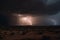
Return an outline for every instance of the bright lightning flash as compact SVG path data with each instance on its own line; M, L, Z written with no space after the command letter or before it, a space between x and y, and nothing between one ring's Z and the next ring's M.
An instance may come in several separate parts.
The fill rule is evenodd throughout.
M26 17L24 17L20 18L21 25L32 25L32 17L28 16Z

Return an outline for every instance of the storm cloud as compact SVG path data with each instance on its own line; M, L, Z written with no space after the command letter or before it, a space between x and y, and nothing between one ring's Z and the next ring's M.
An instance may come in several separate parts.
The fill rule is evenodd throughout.
M50 15L54 14L53 15L59 14L58 13L60 10L60 0L2 0L2 1L1 5L2 3L1 9L2 7L2 11L0 13L2 16L0 16L0 18L3 18L1 17L5 18L6 13L8 13L8 11L15 12L22 11L23 12L33 12L33 16L34 15L41 14L46 15L46 14ZM4 20L2 19L1 20L3 20L4 23ZM23 9L22 10L22 8L23 8ZM1 22L2 22L3 21L1 21ZM32 14L32 13L31 13L31 14Z

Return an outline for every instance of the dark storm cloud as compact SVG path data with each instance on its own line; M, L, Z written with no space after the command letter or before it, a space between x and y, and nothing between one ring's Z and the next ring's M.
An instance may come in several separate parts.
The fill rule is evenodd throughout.
M47 4L50 5L55 3L59 1L60 1L60 0L47 0Z
M57 2L53 3L51 5L48 5L46 6L45 4L46 4L46 2L48 3L48 0L45 1L45 0L7 0L7 1L3 1L3 8L2 8L5 11L11 10L11 11L21 11L21 10L24 10L24 12L28 12L29 11L29 12L31 11L36 13L36 11L39 12L41 14L41 12L45 14L56 14L58 11L60 11L60 1L57 1ZM52 0L52 2L55 2ZM45 8L45 6L47 7ZM51 1L50 1L49 4ZM43 4L43 3L45 3ZM56 1L56 0L55 1ZM48 7L47 6L48 6Z
M56 14L59 10L60 12L60 0L54 3L54 0L53 2L50 6L49 4L48 7L47 9L48 9L47 13Z

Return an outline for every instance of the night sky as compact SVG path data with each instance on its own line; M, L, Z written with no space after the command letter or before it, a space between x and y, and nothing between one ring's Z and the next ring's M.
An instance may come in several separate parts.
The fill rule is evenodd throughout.
M35 11L39 12L40 15L40 12L43 12L43 14L53 14L57 13L58 10L59 12L60 6L60 0L51 0L53 1L49 0L44 1L46 0L27 0L29 1L25 0L3 0L2 5L2 10L6 12L7 11L24 11L24 12L28 11L26 12L30 11L28 12L34 11L35 12ZM46 5L46 9L45 7ZM35 14L36 14L37 13L35 13Z
M51 18L56 20L57 21L57 25L60 25L60 11L58 10L57 14L55 15L50 16ZM54 6L57 7L59 9L60 9L60 3L59 4L58 3L58 1L60 2L60 1L60 0L53 0L48 0L47 4L49 5L56 4L58 4L58 5L59 6Z
M44 15L49 14L50 15L50 14L55 14L50 17L56 20L55 20L60 22L60 0L46 0L46 1L45 0L32 0L32 2L31 2L31 0L28 0L28 1L27 0L26 1L25 0L2 0L2 3L1 4L2 6L1 7L2 8L2 11L0 13L1 17L0 17L2 21L0 21L0 23L5 24L5 23L8 23L5 21L5 16L7 20L8 17L6 17L6 13L8 13L8 11L11 11L12 12L22 11L22 12L34 12L35 13L34 15L37 14L35 12L37 12L39 14L43 13ZM58 23L60 25L60 23ZM34 3L32 4L32 3ZM39 4L37 5L37 4ZM23 4L23 5L22 4ZM28 5L28 6L27 6ZM3 21L3 22L2 22Z

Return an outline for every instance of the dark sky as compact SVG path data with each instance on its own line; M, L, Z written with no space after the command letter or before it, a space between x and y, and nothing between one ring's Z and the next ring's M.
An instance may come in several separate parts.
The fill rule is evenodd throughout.
M3 0L1 4L2 4L2 10L6 12L7 11L8 13L8 10L13 11L21 11L21 10L25 12L29 12L27 11L31 12L29 11L33 12L32 11L36 12L36 11L40 13L43 12L41 13L48 14L53 14L58 13L56 12L60 10L60 1L58 0L45 0L47 1L43 0ZM51 4L51 5L50 6L50 4ZM27 7L27 5L28 5L28 6ZM45 8L45 6L46 6L46 7ZM36 14L36 13L35 12L35 14Z
M44 14L55 14L60 12L60 0L46 0L46 1L45 0L32 0L33 2L31 2L31 0L28 0L28 2L24 0L2 0L1 6L2 5L1 8L2 8L1 14L4 15L0 17L2 21L3 20L3 22L5 21L6 22L5 19L4 20L1 17L5 18L5 14L10 10L10 11L19 11L22 10L23 7L24 11L32 11L33 12L33 10L34 10L34 13L35 13L34 16L36 13L35 12L37 11L37 12L39 12L40 15L42 11ZM60 14L57 14L58 15L52 16L52 18L57 19L58 21L60 20L59 18L60 18ZM21 4L23 4L22 6ZM28 7L27 5L29 5ZM47 7L45 8L45 6ZM31 9L29 10L29 9ZM34 9L32 10L32 9ZM32 4L33 3L33 4ZM37 5L38 4L38 5ZM35 9L36 9L36 10Z
M58 11L56 15L53 15L49 17L53 19L56 20L58 26L59 24L60 26L60 11ZM55 4L56 2L57 5L59 5L59 6L58 6L55 6L59 9L60 9L60 4L60 3L58 4L58 2L59 1L60 1L60 0L54 0L48 0L47 4L50 5Z

